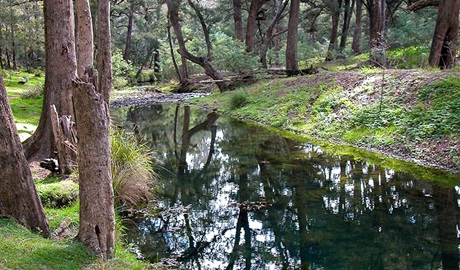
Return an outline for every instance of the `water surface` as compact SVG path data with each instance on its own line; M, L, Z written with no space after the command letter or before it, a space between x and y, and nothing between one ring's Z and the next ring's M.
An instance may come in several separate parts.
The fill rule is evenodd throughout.
M119 109L115 113L117 122L149 144L158 155L155 168L160 177L155 194L156 200L148 208L150 215L126 222L127 230L126 241L132 244L143 257L153 262L174 258L183 269L459 269L459 227L460 181L443 183L442 179L437 184L414 176L411 172L400 172L348 156L327 155L320 147L307 142L288 139L264 128L196 109L186 112L183 106L169 105L152 105L145 107Z

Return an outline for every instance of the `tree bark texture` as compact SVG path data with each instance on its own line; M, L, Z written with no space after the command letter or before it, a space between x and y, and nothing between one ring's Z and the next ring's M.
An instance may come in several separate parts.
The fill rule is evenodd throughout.
M74 99L78 138L78 161L79 179L80 219L79 232L77 238L86 246L92 249L104 259L112 258L114 254L115 232L114 205L114 195L112 186L112 182L110 162L110 140L109 129L110 123L108 105L104 100L103 95L97 92L95 87L97 74L92 74L89 71L88 76L75 80Z
M75 46L75 37L73 7L71 0L44 0L45 29L45 48L46 54L45 59L46 65L45 92L43 105L39 123L37 129L31 137L24 142L25 155L28 160L39 159L52 156L55 149L54 140L51 127L50 106L54 104L59 115L73 115L73 106L71 101L72 87L72 79L76 77L76 70L77 68Z
M51 116L52 127L57 149L58 155L59 171L62 176L65 177L71 174L77 166L77 155L76 148L77 144L76 135L74 128L74 123L71 117L67 115L59 116L54 105L50 107L51 113L50 118Z
M21 224L35 232L39 233L45 237L50 237L50 230L42 205L32 178L31 172L27 161L24 155L23 150L13 117L1 74L0 75L0 173L0 210L0 217L13 218Z
M438 67L442 69L449 68L454 64L456 53L457 41L459 29L459 25L458 22L459 18L460 0L439 0L438 14L430 52L429 61L430 66L434 67Z
M113 83L112 67L111 52L111 41L110 18L110 0L98 0L98 13L97 33L98 31L97 40L97 69L99 77L98 78L98 89L102 95L105 102L109 104L110 93Z
M77 56L77 70L78 76L82 76L87 68L92 68L93 66L94 53L93 44L93 33L92 18L90 9L90 5L88 0L75 0L75 8L77 16L78 25Z
M300 0L291 0L290 9L290 13L288 25L287 43L286 48L286 69L291 70L299 70L298 63L298 47L297 43L298 37L298 31L300 7Z

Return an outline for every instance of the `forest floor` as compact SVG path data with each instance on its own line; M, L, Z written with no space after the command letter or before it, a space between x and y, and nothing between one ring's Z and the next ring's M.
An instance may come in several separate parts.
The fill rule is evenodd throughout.
M214 91L211 95L201 96L187 100L189 96L182 99L160 95L156 99L153 94L136 96L131 95L127 98L119 97L115 104L123 106L148 102L180 102L184 100L188 103L205 108L218 108L220 113L252 121L279 129L340 144L344 144L379 153L421 165L439 168L452 172L460 172L460 73L456 71L447 71L368 69L368 70L331 72L321 70L319 74L291 77L269 77L261 78L254 84L242 86L233 91L221 93Z

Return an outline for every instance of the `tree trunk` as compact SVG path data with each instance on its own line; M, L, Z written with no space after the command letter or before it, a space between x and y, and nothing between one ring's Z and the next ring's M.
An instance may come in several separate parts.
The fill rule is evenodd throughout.
M54 105L52 105L50 109L51 111L51 118L53 133L55 140L56 144L58 161L59 167L59 171L63 177L70 175L76 167L77 158L76 153L76 149L77 141L75 131L73 128L74 127L74 123L70 116L65 115L60 117L59 116Z
M356 0L356 7L355 26L353 35L352 48L352 49L355 55L359 55L360 51L361 27L362 7L362 0Z
M348 33L353 8L355 1L353 0L350 3L350 0L345 0L344 3L344 14L343 25L342 30L340 43L339 48L340 46L340 51L341 51L345 50Z
M235 38L243 43L244 39L243 25L242 16L242 1L240 0L233 0L233 12L234 24Z
M291 70L299 70L298 63L298 53L297 49L298 33L299 18L300 8L300 0L291 0L290 11L288 26L287 42L286 49L286 69Z
M89 2L86 0L75 0L75 8L77 16L78 26L77 53L77 70L78 76L82 76L87 68L92 68L93 66L94 53L93 46L93 32L92 19Z
M257 14L262 6L269 1L267 0L252 0L251 3L247 20L246 33L245 43L247 52L251 52L254 51L255 43L256 28L257 22Z
M275 31L277 28L282 13L285 9L289 1L285 0L277 9L275 13L275 15L270 24L270 25L267 30L266 34L266 38L262 44L260 52L260 61L262 65L263 69L268 67L266 59L266 55L268 51L270 44L276 36L276 32Z
M97 33L98 31L97 42L98 46L97 49L97 58L98 84L99 82L98 88L102 95L106 103L109 104L109 97L113 82L112 71L111 46L110 14L110 0L98 0L98 18Z
M86 246L90 248L104 259L112 258L114 254L115 232L114 205L114 197L112 185L110 158L110 142L109 129L110 123L108 105L104 100L103 95L97 92L97 74L92 73L90 69L84 78L75 79L74 98L78 137L79 137L78 146L79 191L80 207L80 217L79 232L77 238Z
M45 237L50 237L50 229L39 197L33 181L29 166L25 158L20 140L13 117L1 74L0 75L0 169L0 186L3 186L0 190L0 217L12 218L16 220L21 224L35 232L39 233Z
M224 80L221 73L213 67L210 61L209 57L198 57L190 53L187 49L185 45L185 41L182 34L181 26L178 12L180 3L179 1L167 0L166 3L168 7L168 16L175 33L178 42L179 48L179 52L182 56L196 64L200 65L204 70L205 74L209 76L216 81L216 84L221 92L227 91L228 85Z
M337 45L338 29L339 25L340 13L341 4L341 0L338 0L332 8L332 16L331 14L332 24L331 33L329 43L328 51L326 56L325 61L330 61L336 58L337 50L338 46Z
M449 68L453 65L456 54L456 49L459 26L458 22L459 16L460 0L439 0L438 14L430 52L429 61L430 66L434 67L438 67L442 69Z
M386 59L385 26L385 0L368 0L368 5L367 5L369 17L370 23L369 21L370 32L369 36L370 48L370 62L375 65L381 67L386 67Z
M45 58L46 66L45 90L44 99L39 125L33 135L24 142L25 155L28 160L50 157L56 149L51 127L50 106L54 104L59 115L73 115L73 106L71 100L72 79L76 77L76 69L75 36L73 10L72 0L44 0L45 29L45 46L46 54Z
M132 35L134 16L134 4L132 3L130 3L128 18L127 32L126 37L125 48L123 58L125 61L129 61L130 60L131 50L131 45Z

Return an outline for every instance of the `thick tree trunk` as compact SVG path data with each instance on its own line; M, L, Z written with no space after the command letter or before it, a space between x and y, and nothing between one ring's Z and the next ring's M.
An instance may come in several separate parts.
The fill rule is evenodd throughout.
M251 52L254 51L255 44L255 40L257 21L257 15L260 9L264 4L268 2L268 0L252 0L251 3L247 20L246 33L245 41L246 49L247 52Z
M2 76L0 75L0 169L0 187L0 217L12 218L16 220L21 224L35 232L39 233L45 237L50 237L50 229L39 197L33 181L29 166L25 158L20 140L12 114Z
M459 26L458 22L459 18L460 0L439 0L438 14L430 52L429 61L430 66L434 67L438 67L442 69L449 68L453 65L456 54L457 40L459 30Z
M288 25L287 43L286 48L286 69L291 70L299 70L298 63L298 48L297 44L298 38L298 31L300 7L300 0L291 0L290 9L290 13Z
M75 80L74 98L78 137L78 161L79 179L80 219L79 232L77 238L86 246L92 249L104 259L112 258L114 254L115 232L114 205L114 197L112 183L110 160L110 140L109 129L110 123L108 105L104 100L103 95L96 91L97 79L96 75L90 69L88 76Z
M233 10L234 24L235 38L243 43L244 39L243 25L242 16L242 1L240 0L233 0Z
M356 7L355 26L353 35L352 48L353 51L355 55L359 54L360 52L361 29L362 6L362 0L356 0Z
M59 171L63 177L65 177L71 174L77 166L77 153L76 151L77 139L74 128L74 123L70 116L59 116L54 105L52 105L50 109L51 111L51 119L53 132L56 144L58 161L59 165Z
M73 115L73 106L71 101L72 85L72 79L76 77L76 68L77 70L75 47L75 36L73 10L72 0L45 0L44 2L46 58L45 56L46 68L45 89L44 100L39 124L37 129L31 137L24 142L25 155L28 160L39 159L52 156L55 150L55 145L51 127L50 106L54 104L59 115Z

